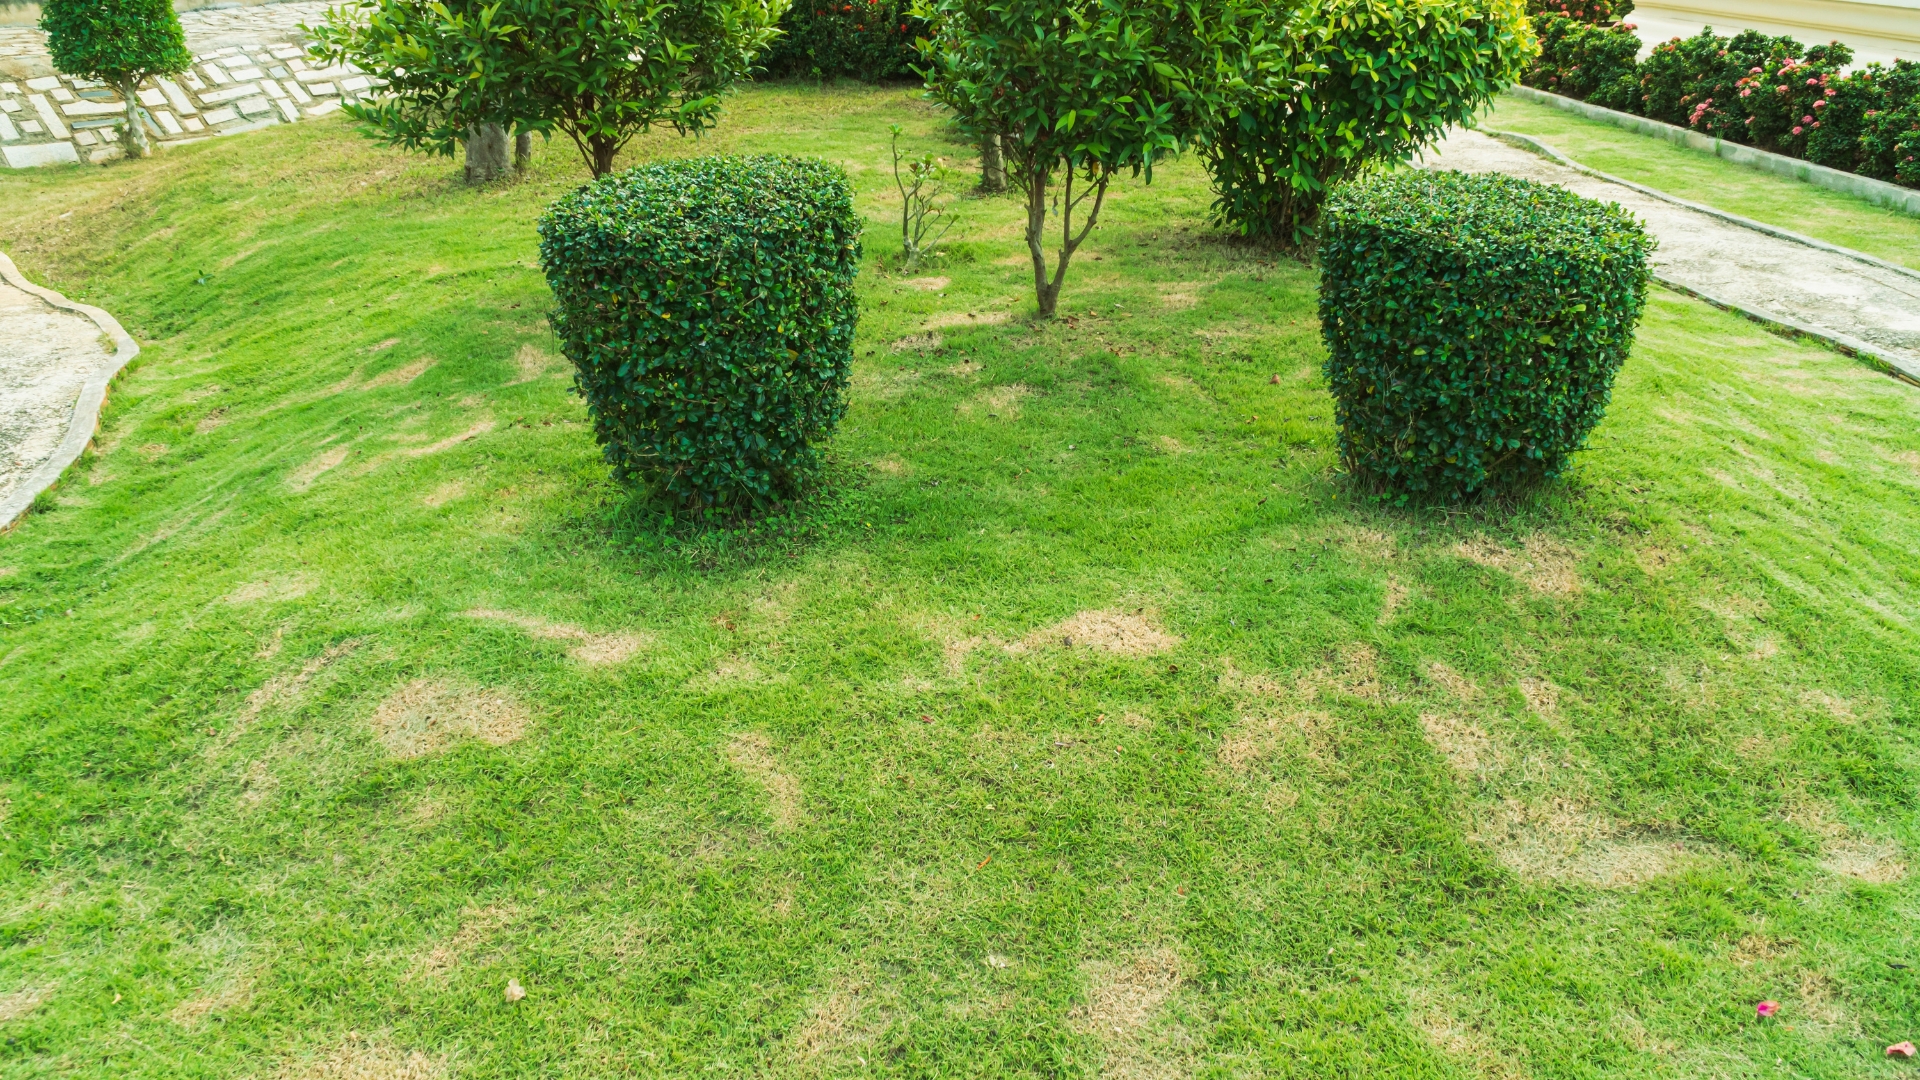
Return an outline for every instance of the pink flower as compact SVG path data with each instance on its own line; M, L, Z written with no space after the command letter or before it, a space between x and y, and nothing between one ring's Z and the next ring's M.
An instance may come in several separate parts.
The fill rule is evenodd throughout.
M1813 122L1813 118L1810 114L1802 117L1801 124L1808 124Z
M1812 108L1817 109L1823 108L1827 105L1827 101L1824 99L1814 101Z
M1751 89L1743 89L1739 95L1743 98L1751 96L1752 91Z
M1803 128L1799 126L1795 126L1792 130L1792 134L1796 136L1803 134ZM1767 1015L1765 1012L1761 1015Z
M1757 1016L1764 1018L1772 1016L1779 1008L1779 1003L1772 1000L1764 1000L1755 1005Z
M1758 67L1753 67L1755 68L1751 68L1749 73L1756 75L1762 73L1762 69Z
M1806 79L1806 85L1811 86L1818 85L1818 80L1813 78Z

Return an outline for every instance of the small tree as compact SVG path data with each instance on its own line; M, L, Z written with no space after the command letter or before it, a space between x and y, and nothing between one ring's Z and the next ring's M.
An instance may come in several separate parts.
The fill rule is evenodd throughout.
M193 60L185 44L183 30L170 0L43 0L41 26L48 35L48 48L56 68L67 74L108 83L123 97L127 111L122 143L128 156L143 157L150 153L150 144L143 126L143 113L137 97L139 84L150 77L184 72Z
M349 62L387 82L381 99L347 106L347 111L390 144L450 155L481 124L514 125L523 132L557 130L574 142L595 177L610 172L617 153L636 135L664 123L682 134L701 132L717 121L721 96L748 72L757 54L766 47L789 0L683 0L679 3L613 0L355 0L329 12L326 24L315 29L314 56L328 62Z
M944 168L930 151L916 157L901 151L900 144L903 127L890 124L894 178L902 199L902 267L910 271L932 252L955 221L942 203Z
M1297 7L1275 7L1250 36L1245 72L1225 121L1204 151L1217 195L1216 215L1245 236L1299 244L1311 230L1332 187L1371 168L1403 162L1473 113L1521 75L1537 48L1519 0L1321 0Z
M923 0L915 12L930 22L934 36L922 45L929 96L952 111L958 126L977 145L999 137L1008 180L1024 196L1027 210L1026 238L1034 268L1038 313L1051 318L1070 260L1098 220L1110 182L1122 170L1151 177L1155 162L1196 142L1224 106L1226 85L1219 79L1252 12L1235 0ZM1051 276L1044 244L1051 215L1058 224L1060 244Z

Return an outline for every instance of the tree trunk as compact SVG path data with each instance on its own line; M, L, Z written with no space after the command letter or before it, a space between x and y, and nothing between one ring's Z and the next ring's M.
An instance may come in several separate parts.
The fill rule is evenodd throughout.
M982 172L980 190L986 193L999 193L1006 190L1006 176L1000 136L994 134L986 137L981 144Z
M517 174L525 174L530 167L533 149L532 132L522 130L515 133L513 164L514 169Z
M1027 218L1026 238L1034 269L1038 315L1042 319L1050 319L1054 315L1059 290L1057 277L1053 283L1049 283L1047 260L1044 248L1047 207L1046 199L1049 177L1045 171L1030 167L1023 171L1026 188Z
M468 129L468 136L465 147L465 180L471 184L487 183L504 176L508 170L506 130L499 124L481 124Z
M150 155L150 144L141 121L137 84L129 82L117 87L126 102L126 123L122 133L122 144L128 158L144 158Z
M614 161L621 144L610 138L595 136L589 139L592 157L591 168L595 178L606 176L613 171Z

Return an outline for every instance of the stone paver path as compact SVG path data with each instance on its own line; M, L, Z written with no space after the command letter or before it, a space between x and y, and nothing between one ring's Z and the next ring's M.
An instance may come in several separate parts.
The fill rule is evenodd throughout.
M1476 131L1456 129L1427 159L1428 166L1472 172L1499 172L1562 186L1584 196L1620 204L1640 217L1660 242L1653 261L1657 277L1720 301L1752 309L1771 318L1862 343L1910 377L1920 380L1920 274L1899 271L1755 230L1559 164Z
M58 309L0 278L0 508L12 504L22 485L60 449L83 387L109 360L115 350L95 324L83 315ZM0 529L11 523L0 514Z
M379 83L351 67L322 67L306 61L302 25L321 22L329 5L323 0L303 0L242 8L196 10L180 15L195 64L176 78L150 80L138 90L150 137L161 144L234 134L326 115L348 102L376 91ZM0 27L0 166L23 168L86 161L99 164L121 155L117 140L125 120L125 103L111 87L54 73L46 48L45 35L31 27Z

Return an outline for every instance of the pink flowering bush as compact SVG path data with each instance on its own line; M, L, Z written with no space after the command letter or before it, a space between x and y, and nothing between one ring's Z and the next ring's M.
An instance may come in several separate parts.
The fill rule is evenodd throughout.
M1689 128L1719 138L1885 180L1920 187L1920 63L1898 59L1890 68L1876 63L1847 75L1853 52L1841 43L1806 47L1789 37L1771 37L1750 30L1729 38L1705 30L1691 38L1674 38L1655 47L1645 61L1634 60L1638 45L1630 24L1583 21L1573 16L1574 0L1567 0L1568 12L1558 12L1558 0L1535 20L1543 51L1524 81L1528 85ZM1589 15L1597 5L1582 0Z

